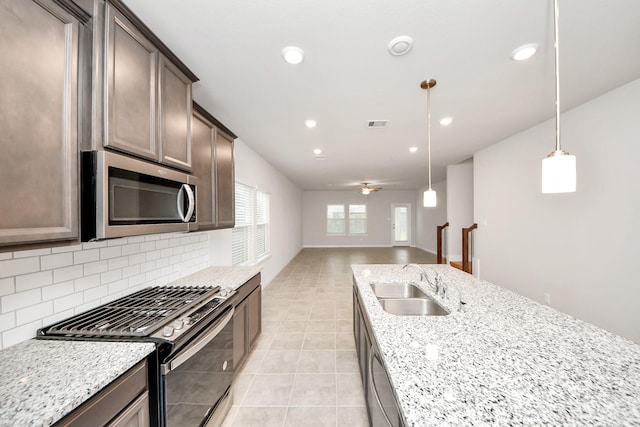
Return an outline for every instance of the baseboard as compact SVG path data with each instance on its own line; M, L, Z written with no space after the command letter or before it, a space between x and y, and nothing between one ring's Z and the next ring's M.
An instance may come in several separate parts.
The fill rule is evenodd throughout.
M427 248L422 247L418 246L415 246L416 248L424 251L430 254L435 255L437 256L437 252L429 249Z
M389 245L304 245L303 248L358 248L389 248L393 246Z

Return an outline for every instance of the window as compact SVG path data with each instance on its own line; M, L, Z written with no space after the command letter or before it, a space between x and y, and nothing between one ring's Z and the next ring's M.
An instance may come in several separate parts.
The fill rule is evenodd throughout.
M366 205L349 205L349 235L359 235L367 233L367 218Z
M358 204L348 205L348 210L345 209L345 205L327 205L327 235L365 235L367 232L367 218L366 205Z
M232 265L253 265L269 255L270 246L269 221L269 195L252 187L236 182L235 187L235 226L232 231Z
M327 205L327 234L332 235L345 235L345 214L344 205Z

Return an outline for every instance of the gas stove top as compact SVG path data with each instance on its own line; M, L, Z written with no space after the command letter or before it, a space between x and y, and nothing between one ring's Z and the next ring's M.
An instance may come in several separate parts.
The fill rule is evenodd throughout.
M179 330L185 325L194 323L199 316L190 315L189 309L193 311L206 304L208 311L212 311L226 299L220 295L220 287L206 287L164 286L147 288L52 325L43 329L42 334L49 336L90 337L144 337L156 335L168 338L173 334L173 330ZM164 328L171 328L172 334L168 334L169 330Z

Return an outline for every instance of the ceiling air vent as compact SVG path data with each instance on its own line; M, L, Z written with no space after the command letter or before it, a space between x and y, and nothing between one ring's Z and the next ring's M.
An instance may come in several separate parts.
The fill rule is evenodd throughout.
M383 128L387 126L389 121L387 120L369 120L367 123L367 127L372 129Z

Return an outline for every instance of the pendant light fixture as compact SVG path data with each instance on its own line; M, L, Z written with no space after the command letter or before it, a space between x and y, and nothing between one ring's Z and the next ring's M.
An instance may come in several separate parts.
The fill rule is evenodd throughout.
M542 162L542 193L564 193L576 191L576 157L561 149L560 142L560 106L559 75L559 53L558 30L558 9L557 0L554 0L554 24L555 46L555 63L556 115L555 150L548 155Z
M437 81L433 79L429 79L421 82L420 88L427 90L427 131L428 165L428 180L429 188L423 193L423 207L435 207L437 203L436 191L432 189L431 184L431 128L430 93L430 89L436 85Z

